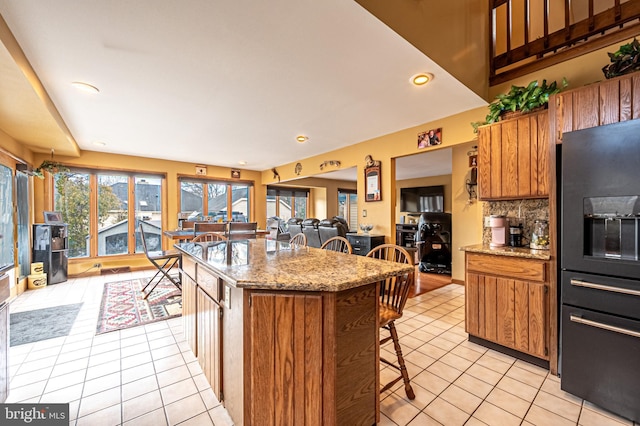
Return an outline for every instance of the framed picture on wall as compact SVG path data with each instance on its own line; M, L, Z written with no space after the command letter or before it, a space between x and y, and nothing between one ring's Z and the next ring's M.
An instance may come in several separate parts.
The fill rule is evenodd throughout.
M436 129L432 129L418 134L418 149L439 145L442 143L442 128L438 128Z
M381 201L381 186L380 165L365 168L365 176L366 194L365 201Z
M49 224L60 225L64 223L63 221L62 214L61 212L49 211L44 211L44 220L45 224Z

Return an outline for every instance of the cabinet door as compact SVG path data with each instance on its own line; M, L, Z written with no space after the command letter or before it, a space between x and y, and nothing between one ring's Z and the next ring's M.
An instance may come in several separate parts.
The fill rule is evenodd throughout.
M544 284L467 272L465 293L466 313L466 331L471 335L544 359L548 359L548 294Z
M200 365L217 398L222 402L222 377L221 326L221 307L201 289L197 287L197 357Z
M479 199L487 199L491 198L491 190L490 186L491 180L490 172L491 168L490 161L491 161L490 148L491 138L490 127L483 127L478 129L478 159L477 163L478 195Z
M196 308L197 292L196 282L187 274L183 272L182 277L182 314L183 330L188 344L195 356L198 356L197 339L197 312Z
M504 199L539 198L548 196L548 183L549 127L548 112L539 113L526 115L518 118L492 124L478 129L478 143L479 147L478 160L478 195L480 200Z

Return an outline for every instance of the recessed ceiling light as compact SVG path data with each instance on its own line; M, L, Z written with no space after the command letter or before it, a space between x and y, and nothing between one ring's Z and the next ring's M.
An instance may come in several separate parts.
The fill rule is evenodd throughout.
M86 92L96 94L94 93L99 93L99 89L96 87L90 84L84 82L80 82L76 81L71 83L73 87Z
M239 161L238 164L243 166L247 164L247 162L245 161Z
M302 135L298 135L296 138L297 142L302 143L306 142L309 138L306 136Z
M433 79L433 75L428 73L421 73L413 76L410 80L414 85L419 86L425 85Z
M97 146L101 146L102 147L106 146L106 143L101 141L95 141L94 140L93 145Z

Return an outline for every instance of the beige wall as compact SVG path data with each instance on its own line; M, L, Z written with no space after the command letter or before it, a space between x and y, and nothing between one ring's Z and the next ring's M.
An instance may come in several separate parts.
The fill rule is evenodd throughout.
M397 220L397 195L395 180L395 158L445 148L472 141L476 138L470 123L481 119L486 113L486 108L479 108L383 136L341 149L317 156L299 160L302 165L302 170L309 176L321 173L318 165L328 158L341 161L341 168L357 167L358 183L357 181L359 222L366 222L375 224L375 232L386 235L388 241L393 241L395 233L395 224ZM365 159L366 155L372 155L373 159L381 162L381 171L382 201L366 202L363 195L365 191L363 178L365 165ZM441 145L419 150L417 146L417 134L436 127L442 127L446 137ZM282 180L291 180L297 177L294 173L295 162L278 166ZM273 183L273 174L269 171L263 171L262 178L265 183ZM366 220L362 215L363 210L367 211ZM452 182L457 181L457 177L452 174Z
M467 152L476 145L476 141L469 143L461 144L453 148L452 157L452 268L452 280L465 281L464 264L464 252L460 251L460 247L481 243L483 226L482 211L482 202L475 201L470 202L466 187L466 182L470 175L470 171Z

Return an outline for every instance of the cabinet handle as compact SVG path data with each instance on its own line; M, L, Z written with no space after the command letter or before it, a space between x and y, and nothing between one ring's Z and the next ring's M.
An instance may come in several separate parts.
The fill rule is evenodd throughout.
M611 286L602 284L592 283L580 280L575 279L571 279L570 283L572 286L588 288L598 290L637 296L640 296L640 291L638 290L629 289Z
M638 338L640 338L640 332L606 324L586 319L576 315L571 314L569 319L573 322L597 328L605 330Z

